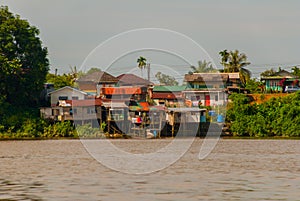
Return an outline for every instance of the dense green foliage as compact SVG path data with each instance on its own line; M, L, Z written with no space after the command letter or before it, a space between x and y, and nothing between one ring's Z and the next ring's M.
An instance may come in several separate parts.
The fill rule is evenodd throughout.
M92 125L88 124L86 124L81 126L77 125L76 127L77 135L81 138L104 138L106 137L104 133L98 128L94 128L90 126Z
M74 75L70 73L61 75L57 75L50 73L48 73L46 77L46 82L54 84L54 88L57 89L67 86L69 86L73 87L75 82L75 80Z
M7 7L2 6L0 9L0 90L0 133L7 135L13 133L18 136L23 131L25 132L21 135L37 135L34 130L40 129L36 124L36 119L39 115L38 111L40 94L43 88L46 75L49 69L49 65L47 57L47 49L42 47L42 43L38 36L40 31L35 27L30 25L27 21L20 18L20 16L12 14ZM33 126L29 129L24 126Z
M273 98L261 104L249 104L250 100L246 95L242 94L233 94L229 97L232 101L229 105L226 120L230 124L230 129L234 136L266 137L280 136L283 137L300 137L299 127L300 123L300 92L287 96L279 98Z
M46 78L46 83L50 83L53 84L55 89L58 89L67 86L75 87L76 81L79 77L84 75L85 74L81 71L78 72L76 66L73 67L70 67L71 72L60 75L57 74L58 69L55 69L55 73L54 74L49 72L47 73ZM87 74L90 72L101 71L101 70L97 68L93 68L89 70Z
M246 84L245 88L248 90L249 90L250 93L259 93L263 92L264 88L264 84L256 79L254 77L253 79L249 79L247 83Z
M77 137L77 133L74 128L71 122L58 122L56 123L50 122L46 120L38 118L29 118L25 120L24 120L21 125L10 125L7 129L7 125L0 125L0 139L28 139L43 138L47 138L47 139L51 138L70 137L75 138Z
M295 65L292 69L292 74L296 76L300 77L300 68L299 68L296 66Z
M49 65L47 57L47 49L43 47L41 41L38 36L40 31L35 27L30 25L26 20L20 19L20 16L11 14L7 7L2 6L0 9L0 63L0 91L2 102L5 102L14 106L33 106L37 105L40 91L43 87L46 75L49 69Z
M105 134L98 128L92 128L90 124L82 125L84 126L77 125L75 130L74 125L70 121L58 122L54 123L54 122L38 118L29 118L25 120L19 125L13 124L8 127L0 124L0 140L3 139L41 139L64 138L106 138Z

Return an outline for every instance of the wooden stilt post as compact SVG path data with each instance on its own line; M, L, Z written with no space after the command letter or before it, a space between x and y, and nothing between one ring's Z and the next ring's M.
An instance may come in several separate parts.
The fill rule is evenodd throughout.
M159 138L161 137L162 123L163 116L162 112L160 112L159 123L159 132L158 130L157 134Z
M175 112L172 113L173 118L171 119L173 119L172 130L172 139L174 137L174 133L175 121Z

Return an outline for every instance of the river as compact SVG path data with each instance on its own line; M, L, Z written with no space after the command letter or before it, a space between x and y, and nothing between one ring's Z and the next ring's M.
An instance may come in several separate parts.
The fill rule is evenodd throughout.
M195 139L191 147L178 161L162 170L147 174L137 175L118 172L106 167L89 155L80 140L55 140L33 141L0 141L0 200L101 200L105 201L136 200L146 201L161 200L173 200L177 201L188 200L300 200L300 140L249 140L221 139L211 153L203 160L198 159L199 150L204 139ZM111 140L115 145L132 152L149 151L160 148L170 143L172 139L146 140Z

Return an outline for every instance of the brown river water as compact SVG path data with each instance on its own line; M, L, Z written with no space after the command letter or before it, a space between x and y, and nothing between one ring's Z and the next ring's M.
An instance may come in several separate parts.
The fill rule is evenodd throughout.
M56 140L34 141L0 141L0 200L101 200L105 201L136 200L146 201L163 200L174 200L178 201L189 200L300 200L300 140L247 140L221 139L210 155L202 160L197 159L203 139L195 139L190 149L174 164L162 170L152 173L140 175L128 174L111 170L100 163L88 154L80 140ZM172 139L144 140L125 140L112 140L113 144L129 152L150 152L169 144Z

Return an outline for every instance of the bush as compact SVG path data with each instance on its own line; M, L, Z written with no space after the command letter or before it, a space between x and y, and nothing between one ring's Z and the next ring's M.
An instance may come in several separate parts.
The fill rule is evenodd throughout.
M7 128L5 126L1 125L0 126L0 139L25 139L48 138L52 138L69 137L76 138L78 137L76 132L72 123L68 121L62 122L57 122L55 123L42 119L31 118L24 121L22 125L18 128L15 126L11 126Z
M98 128L93 128L90 124L86 124L84 125L77 125L76 127L77 135L81 138L104 138L106 137L103 132L104 131L102 131ZM105 124L101 125L101 126L105 126L103 125Z
M44 128L43 134L42 137L49 138L67 137L78 137L75 131L74 127L71 122L67 121L63 121L65 122L58 122L54 124L51 124L45 127Z
M273 98L259 105L250 105L248 100L246 96L242 94L234 94L229 97L232 101L229 105L226 118L227 123L231 125L230 129L233 135L238 136L266 137L272 136L293 137L300 137L299 127L300 123L300 92L298 92L282 98Z

